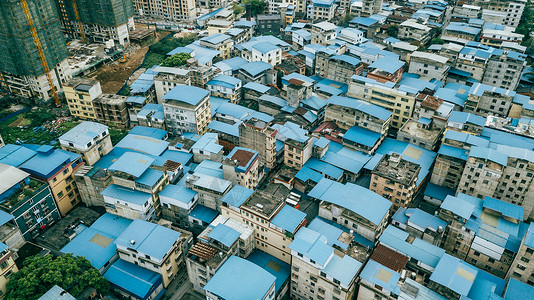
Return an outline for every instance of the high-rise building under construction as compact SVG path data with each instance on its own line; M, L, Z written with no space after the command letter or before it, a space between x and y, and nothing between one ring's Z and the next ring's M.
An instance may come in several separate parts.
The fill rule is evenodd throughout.
M78 38L96 42L105 42L112 39L122 45L129 44L129 31L135 29L134 20L134 9L132 0L53 0L57 2L57 7L63 31L72 38Z
M56 8L55 0L0 0L0 83L12 92L28 96L34 96L47 100L51 98L56 90L60 90L62 83L69 79L70 70L66 59L69 55L64 37L62 33ZM50 88L52 83L55 88Z

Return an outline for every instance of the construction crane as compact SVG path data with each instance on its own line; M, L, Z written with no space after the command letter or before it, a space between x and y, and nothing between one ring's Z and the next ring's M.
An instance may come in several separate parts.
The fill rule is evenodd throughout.
M38 55L44 71L47 77L54 100L57 107L60 107L61 103L55 86L53 80L48 64L45 57L41 42L40 42L28 5L27 0L20 0L27 22L30 28L30 32L32 36L35 45L37 49Z
M83 26L81 20L76 2L76 0L71 0L74 13L76 18L76 22L80 31L81 41L85 43L86 41L85 32L84 34Z

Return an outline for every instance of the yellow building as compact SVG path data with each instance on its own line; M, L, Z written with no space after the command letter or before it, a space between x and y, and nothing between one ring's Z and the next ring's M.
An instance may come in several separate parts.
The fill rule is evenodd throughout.
M74 77L63 85L64 92L71 115L83 119L92 120L96 120L97 117L93 101L102 94L100 82L96 80Z
M6 291L6 285L8 281L11 274L17 272L18 272L18 268L15 262L11 251L6 247L8 246L0 242L0 248L3 249L0 253L0 287L1 295L4 295Z

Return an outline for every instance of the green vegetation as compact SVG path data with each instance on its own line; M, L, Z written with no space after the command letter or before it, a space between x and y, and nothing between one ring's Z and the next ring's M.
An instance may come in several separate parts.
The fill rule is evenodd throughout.
M441 44L441 45L445 43L446 42L442 39L437 37L435 38L433 38L430 43L431 44Z
M161 64L161 66L168 67L178 67L183 65L186 64L187 60L191 58L191 55L187 53L178 53L166 58Z
M155 65L160 65L166 58L168 53L178 47L183 47L190 44L196 40L196 34L191 34L184 37L178 38L171 37L162 39L159 42L152 45L146 55L142 68L150 68Z
M251 4L251 8L252 16L255 16L264 12L266 4L266 2L262 0L242 0L241 3L241 4L246 5L244 4L250 3Z
M101 275L97 269L93 268L88 260L80 256L74 257L70 254L66 254L55 258L51 255L41 256L37 255L26 259L24 263L24 267L17 272L11 275L10 279L7 284L6 299L37 299L55 285L59 286L66 290L75 297L79 296L86 288L95 288L98 294L107 294L109 291L109 282Z
M396 25L390 25L392 26L388 26L386 30L386 33L388 36L396 38L398 35L399 31L399 27Z
M122 130L115 128L110 127L109 130L110 137L113 145L117 144L120 140L121 140L128 134L128 130Z
M32 178L30 178L30 183L27 185L22 186L22 188L20 189L8 198L7 202L2 203L2 206L6 206L6 207L10 208L16 205L21 201L27 198L32 196L37 190L39 188L45 183L41 182L40 182Z
M117 94L123 96L130 96L131 89L129 85L127 85L121 89Z
M346 13L341 19L338 25L338 26L343 27L347 27L349 23L356 15L357 14L351 13Z
M529 47L531 46L532 42L531 34L534 30L534 14L532 10L531 9L531 2L530 0L526 2L525 8L518 26L515 31L517 33L524 35L524 39L523 40L522 45Z
M234 3L232 4L234 16L237 16L244 12L245 8L243 6L236 3Z

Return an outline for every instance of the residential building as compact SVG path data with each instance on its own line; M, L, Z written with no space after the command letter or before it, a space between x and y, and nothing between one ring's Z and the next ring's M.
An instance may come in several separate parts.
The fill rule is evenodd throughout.
M5 243L0 243L0 261L2 261L1 267L0 278L0 290L4 295L6 292L6 286L10 276L14 273L18 272L18 268L15 262L12 251L9 249L8 245L4 244Z
M367 256L365 250L359 249L355 246L354 237L340 229L316 217L306 229L306 227L301 228L296 234L293 242L289 245L292 257L291 279L292 287L290 294L293 299L308 299L312 298L323 299L354 299L357 285L357 275L361 270L362 262Z
M413 120L408 120L398 132L397 135L397 139L416 145L420 147L428 150L433 151L438 144L440 139L442 136L443 128L437 127L432 119L421 117L417 121Z
M207 132L200 137L190 148L193 153L193 158L194 162L199 163L205 160L208 160L221 163L223 154L223 146L218 144L218 134L211 132Z
M173 0L162 3L156 0L133 0L133 2L135 13L141 17L145 17L159 19L163 19L177 21L183 20L192 22L197 16L197 12L194 0Z
M481 83L477 83L472 86L469 92L469 95L465 104L464 110L467 112L476 113L481 116L485 117L491 114L502 117L506 117L512 104L513 98L515 96L515 92Z
M119 216L130 219L138 219L150 221L155 220L155 210L153 201L150 193L145 192L114 184L110 184L100 193L103 197L106 209L107 212Z
M454 22L450 22L448 26L443 30L442 38L448 41L452 41L456 40L463 44L467 43L469 41L478 41L482 30L479 28L471 26L466 23Z
M130 122L130 126L133 127L138 124L137 115L149 101L150 100L145 97L137 96L130 96L126 101L125 100L127 108Z
M452 61L447 57L435 54L417 51L415 51L410 55L409 66L408 72L416 74L421 75L422 79L430 80L433 79L444 81L447 75L452 63Z
M277 131L269 126L269 124L256 118L251 118L243 122L239 126L239 146L257 151L259 156L260 171L265 167L269 169L273 168L275 166L276 158L276 135Z
M365 242L365 239L371 243L375 242L385 229L387 224L392 203L388 200L377 194L367 189L352 183L343 184L323 177L312 190L307 194L312 198L316 199L320 201L319 210L319 216L345 227L346 228L353 231L354 235L360 237L359 241Z
M207 126L211 121L211 112L209 98L209 91L193 86L176 86L162 98L166 124L169 131L174 134L181 134L184 132L191 132L199 134L205 133Z
M3 63L0 67L0 81L10 92L27 97L34 97L47 101L53 96L51 87L40 58L40 52L36 49L41 48L44 62L49 70L49 77L58 93L62 91L62 86L71 76L71 71L66 59L69 55L64 37L62 33L55 1L51 0L39 1L31 0L27 1L28 15L25 15L24 7L18 2L4 1L0 4L0 13L4 15L17 16L12 18L3 18L0 22L0 59ZM36 45L30 30L35 30L40 45Z
M534 270L534 266L529 262L532 260L532 256L534 252L534 245L532 241L534 230L534 223L530 223L527 230L525 235L522 240L516 255L507 273L506 278L510 278L510 280L516 280L532 285L534 284L533 276Z
M484 76L481 83L494 86L496 86L503 89L514 90L518 87L520 76L517 76L518 73L521 73L526 65L526 55L524 54L513 51L494 49L493 53L485 67Z
M370 17L371 15L378 14L382 9L383 1L381 0L363 0L362 3L362 9L360 13L360 17Z
M311 32L311 44L329 45L329 41L334 40L337 36L337 25L325 21L314 24L312 24L310 34Z
M277 140L283 143L284 147L283 154L283 160L285 165L295 169L300 170L305 163L312 157L313 147L313 138L309 136L307 130L302 129L298 124L288 121L283 125L279 124L275 124L272 126L277 132Z
M333 121L340 127L344 129L348 129L356 125L359 127L382 134L386 134L389 128L392 114L388 110L368 102L351 98L335 96L330 98L328 103L325 108L324 121Z
M241 99L241 92L242 84L241 80L231 76L227 75L218 75L206 83L206 89L211 92L211 96L229 99L231 103L238 103Z
M164 95L165 95L177 85L192 85L191 71L183 68L167 67L163 67L159 66L154 69L158 73L154 77L154 82L156 94L157 102L162 105L162 100Z
M96 120L97 118L94 102L102 93L100 82L96 80L78 77L74 77L63 84L64 93L70 113L75 117L88 120Z
M233 185L237 184L249 189L254 190L263 176L263 172L259 167L259 157L258 152L250 149L239 147L234 147L234 149L226 156L222 162L222 164L224 179L231 181Z
M233 44L233 41L230 36L222 33L215 33L200 39L200 46L215 50L221 53L217 56L222 60L230 58L231 53Z
M120 128L128 128L129 124L129 119L127 107L125 101L129 98L125 96L108 94L103 94L94 101L95 112L98 121L113 127Z
M327 52L320 52L316 53L316 59L315 72L318 76L343 83L348 84L353 76L362 74L364 67L360 60L355 57L347 55L336 55L325 53Z
M277 81L277 73L271 64L261 61L255 62L250 62L242 67L238 72L237 78L241 80L245 84L252 82L261 84L266 85L274 85Z
M416 193L418 188L416 184L418 177L419 171L421 167L417 164L403 159L400 155L396 153L392 155L384 155L372 171L370 190L390 200L393 204L393 210L395 211L400 207L409 207Z
M50 190L48 183L31 177L25 172L12 166L0 164L0 173L1 177L6 179L0 193L0 197L3 201L0 208L13 216L14 221L26 241L31 241L37 237L44 230L48 228L60 219L61 217Z
M348 96L367 101L375 105L380 106L392 112L391 127L396 128L400 128L407 122L408 122L414 111L417 93L413 90L405 88L401 85L396 85L392 82L388 82L382 83L376 80L356 75L351 78L349 85Z
M396 83L402 79L402 75L404 71L404 67L405 63L397 59L399 58L385 56L378 59L368 66L368 72L366 77L377 81L383 83L390 81Z
M277 46L267 42L261 42L253 45L251 51L251 57L250 61L253 62L261 61L269 64L273 66L280 64L282 60L282 52L281 48Z
M136 218L115 240L118 255L120 259L139 266L161 275L164 287L166 289L181 269L185 267L184 256L182 249L183 244L186 243L186 238L190 238L181 233L157 224L147 222Z
M198 193L182 186L180 186L169 184L159 193L159 197L161 205L162 214L162 218L166 219L181 228L189 229L189 223L188 216L196 205L198 200Z
M516 28L518 25L524 10L526 7L526 2L522 0L506 2L492 1L488 1L477 0L472 3L480 7L488 13L497 14L501 13L504 14L503 19L504 22L498 22L498 24L502 24Z
M490 23L486 23L483 28L480 40L482 44L499 48L503 45L504 42L514 42L519 44L523 41L524 35L514 32L516 28L504 25L500 25L503 23L495 23L497 24Z
M82 202L88 206L97 206L104 207L105 205L104 197L100 194L105 188L111 184L112 180L110 171L94 166L83 166L74 173L75 182Z
M109 153L113 148L113 147L107 126L99 123L84 121L58 138L60 144L63 150L81 154L86 165L90 166L97 162L101 157Z
M330 21L334 16L336 6L333 0L311 0L311 8L308 4L307 11L308 19L309 19L315 22L320 21Z
M399 208L392 217L392 224L402 229L411 235L434 245L440 246L444 238L444 233L448 223L442 220L437 215L432 215L418 208Z
M139 126L135 126L140 128L143 127L147 127L164 130L165 128L164 116L163 107L161 104L147 103L136 116L137 122Z
M399 24L399 29L398 38L402 40L410 41L417 41L422 44L426 44L432 37L431 27L424 24L418 22L413 19L409 19Z
M74 4L68 1L62 0L57 0L57 8L63 32L73 38L78 38L87 39L99 43L103 43L113 39L121 45L125 45L130 43L129 31L136 29L133 18L134 12L134 8L131 1L125 0L100 0L96 1L78 0Z
M244 219L246 224L254 228L256 236L256 248L273 256L281 260L286 263L290 263L291 259L291 254L289 246L292 241L295 234L306 222L305 218L306 214L286 204L285 199L290 192L287 188L279 184L271 184L264 190L257 190L248 197L229 197L224 199L221 208L222 215L242 222Z
M215 300L232 299L236 299L242 297L248 299L256 299L275 300L275 285L276 277L264 269L250 261L234 256L230 256L208 282L204 287L207 298Z
M262 35L264 35L268 33L271 33L275 35L279 35L281 27L281 16L278 14L270 14L266 15L264 14L260 14L262 15L257 15L256 19L256 23L257 25L256 30L257 34Z
M190 176L186 180L186 187L191 190L198 193L198 203L203 206L216 211L221 211L221 198L232 189L232 182L224 179L197 172Z
M233 21L231 21L223 19L212 19L207 22L208 32L209 36L219 33L219 34L227 32L232 26L233 25Z

